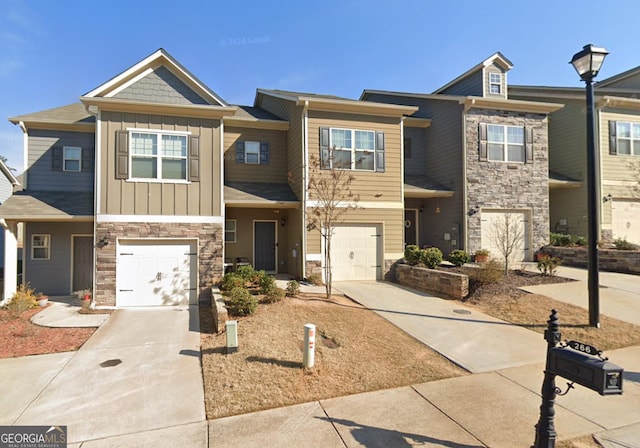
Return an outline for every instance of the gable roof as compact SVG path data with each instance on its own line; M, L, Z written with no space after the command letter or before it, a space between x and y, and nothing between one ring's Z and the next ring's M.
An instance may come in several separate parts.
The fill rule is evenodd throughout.
M618 82L631 77L640 75L640 66L637 66L626 71L610 77L596 83L595 87L607 87Z
M83 98L112 97L156 70L162 67L166 69L174 76L183 82L210 105L227 107L229 105L218 95L209 88L182 65L165 50L161 48L128 69L122 72L84 95Z
M15 176L11 171L7 165L6 166L5 162L0 159L0 170L11 184L14 186L19 185L19 182Z
M488 58L484 60L450 82L434 91L433 94L438 94L443 91L456 84L468 77L490 65L496 63L501 66L506 70L510 70L513 66L512 62L499 52L496 52Z
M62 128L86 128L87 132L95 129L95 117L87 111L82 103L75 103L63 106L17 116L8 118L12 124L18 124L22 121L28 127L32 127L56 125Z

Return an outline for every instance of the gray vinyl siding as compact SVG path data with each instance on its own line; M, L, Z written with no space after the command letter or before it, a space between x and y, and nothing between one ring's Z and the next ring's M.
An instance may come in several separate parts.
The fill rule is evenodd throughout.
M485 68L484 72L485 92L485 97L498 98L507 98L506 72L500 67L494 64L493 64ZM500 94L490 94L490 73L501 73L501 81Z
M444 90L438 93L449 95L472 96L483 96L483 70L478 70L478 71L463 79Z
M68 295L71 291L72 234L93 234L93 223L69 223L34 222L25 224L25 234L23 262L25 266L25 281L37 292L41 292L51 295ZM50 260L32 260L31 240L32 234L51 234Z
M633 75L614 82L606 86L606 88L615 89L627 89L640 90L640 72Z
M85 148L91 148L95 157L95 137L93 133L84 133L64 131L30 130L28 134L28 148L27 189L37 191L93 191L94 185L94 171L70 172L52 170L53 146L75 146Z
M412 175L422 175L426 173L427 167L426 159L428 150L426 146L426 133L429 129L405 127L404 130L404 139L411 141L411 158L404 157L404 166L405 174Z
M4 203L5 200L10 196L11 196L13 190L13 186L11 182L2 174L0 174L0 204Z
M169 104L208 104L205 100L196 93L164 66L161 66L146 76L120 92L114 96L115 98L148 102L155 102Z

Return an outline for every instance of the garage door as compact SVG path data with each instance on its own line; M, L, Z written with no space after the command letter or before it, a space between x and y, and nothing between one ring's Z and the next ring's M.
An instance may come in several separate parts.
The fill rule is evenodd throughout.
M622 201L614 200L612 203L612 231L614 239L625 239L630 242L640 244L640 201Z
M379 225L368 224L366 225L340 225L333 228L331 255L333 280L337 281L346 280L375 280L380 278L381 272L381 255L382 237Z
M502 248L513 247L510 258L511 263L531 260L530 251L530 232L529 213L525 211L509 210L482 210L481 229L481 242L482 248L489 249L491 258L496 258L502 260L506 251Z
M196 243L194 241L122 240L118 242L116 266L116 305L120 307L135 306L185 305L197 303L197 267Z

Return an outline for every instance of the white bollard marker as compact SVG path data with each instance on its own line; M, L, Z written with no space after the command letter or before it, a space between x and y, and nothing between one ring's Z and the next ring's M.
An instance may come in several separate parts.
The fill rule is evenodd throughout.
M314 366L315 358L315 342L316 326L312 324L304 324L304 341L303 364L303 368L311 368Z

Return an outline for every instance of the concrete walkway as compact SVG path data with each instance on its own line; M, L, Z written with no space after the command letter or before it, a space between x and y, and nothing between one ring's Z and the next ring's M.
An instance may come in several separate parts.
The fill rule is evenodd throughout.
M50 327L100 327L107 319L110 314L82 314L78 312L82 307L78 304L79 300L69 296L49 297L49 306L33 316L30 321L38 325Z

